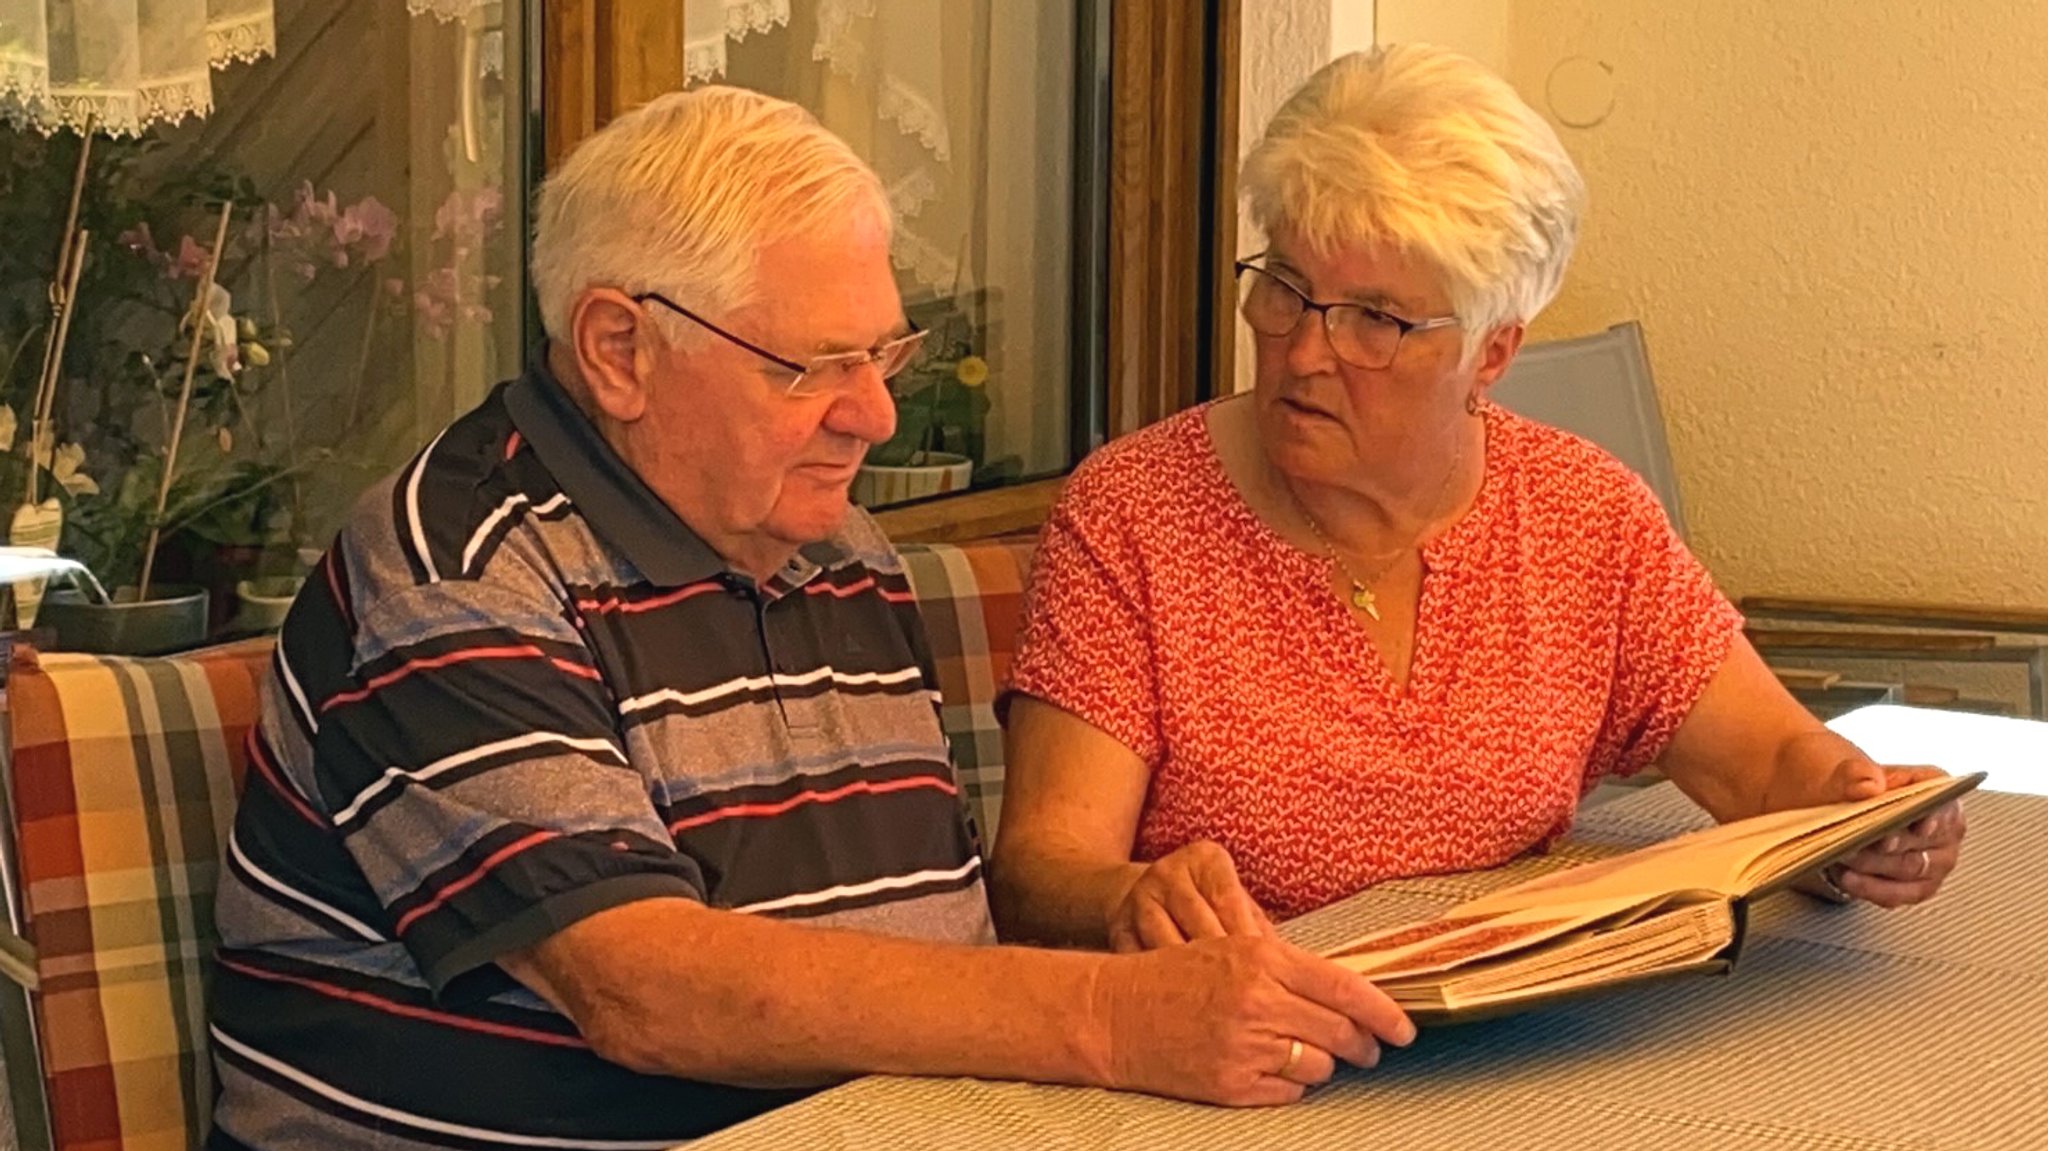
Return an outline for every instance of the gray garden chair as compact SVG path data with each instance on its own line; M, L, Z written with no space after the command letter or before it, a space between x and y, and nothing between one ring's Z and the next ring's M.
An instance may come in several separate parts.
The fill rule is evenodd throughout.
M2030 713L2048 719L2048 610L2040 609L1750 595L1740 605L1751 620L1804 621L1857 625L1856 629L1779 627L1752 628L1751 639L1772 661L1826 659L2006 663L2026 666ZM1491 395L1507 409L1580 435L1612 453L1643 477L1661 500L1675 528L1685 537L1687 527L1641 324L1630 321L1587 336L1526 345Z

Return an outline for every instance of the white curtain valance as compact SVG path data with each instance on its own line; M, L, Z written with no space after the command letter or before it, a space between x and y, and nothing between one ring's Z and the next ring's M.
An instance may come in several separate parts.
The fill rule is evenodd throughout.
M898 221L892 254L895 264L929 287L963 288L959 255L967 247L974 198L970 172L952 165L952 117L965 111L947 104L946 75L949 59L957 69L973 58L973 12L957 2L949 15L947 0L809 0L816 29L807 56L826 66L830 79L806 103L825 125L845 138L882 177ZM792 0L692 0L685 7L687 83L723 78L727 67L727 42L790 23Z
M214 107L210 70L275 53L276 32L271 0L0 0L0 115L45 133L81 130L90 118L97 130L112 135L135 135L151 124L207 115Z
M713 79L726 73L726 40L743 40L752 32L765 32L790 22L790 0L693 0L685 5L685 81L691 83Z
M837 74L874 89L876 113L919 141L935 160L946 163L951 157L950 131L944 111L944 55L949 51L968 52L972 44L947 42L948 28L941 0L892 0L878 6L877 0L818 0L817 12L818 30L811 58L827 63Z

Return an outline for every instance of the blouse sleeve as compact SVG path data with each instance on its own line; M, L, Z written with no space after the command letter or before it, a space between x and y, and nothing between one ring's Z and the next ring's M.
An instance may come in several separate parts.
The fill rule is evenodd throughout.
M1033 696L1084 720L1130 748L1151 771L1163 753L1145 566L1137 543L1108 500L1101 499L1085 470L1075 476L1044 528L1034 558L1024 627L1008 685L997 707L1006 723L1008 704L1014 692Z
M1621 599L1615 664L1607 712L1587 767L1587 787L1606 775L1628 776L1642 770L1660 757L1730 651L1745 622L1736 608L1716 587L1710 574L1680 539L1651 490L1632 474L1617 533L1617 576Z

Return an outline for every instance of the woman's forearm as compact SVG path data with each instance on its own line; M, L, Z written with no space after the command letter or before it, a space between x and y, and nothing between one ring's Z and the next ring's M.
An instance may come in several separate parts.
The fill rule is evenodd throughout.
M1839 798L1832 783L1844 761L1867 761L1867 756L1849 740L1817 724L1812 729L1790 735L1781 742L1772 762L1772 769L1750 815L1831 802Z
M1828 729L1791 696L1746 640L1738 638L1726 661L1706 687L1660 759L1666 774L1690 797L1722 823L1770 812L1845 799L1835 775L1846 760L1861 764L1868 758L1847 740Z
M1020 694L1012 703L1004 738L1008 770L1000 830L993 847L989 877L992 910L1004 940L1099 948L1107 945L1111 915L1146 868L1129 862L1151 773L1137 755L1112 736L1075 715L1036 698Z
M1051 945L1106 948L1111 914L1143 872L1145 865L1127 862L1092 862L1054 852L1039 851L1013 842L999 844L989 872L991 906L1000 936L1007 942L1033 942Z

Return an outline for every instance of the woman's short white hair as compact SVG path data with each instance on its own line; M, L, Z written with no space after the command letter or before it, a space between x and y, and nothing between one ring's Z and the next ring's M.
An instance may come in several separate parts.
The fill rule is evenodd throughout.
M1253 222L1269 237L1285 229L1325 254L1360 244L1388 244L1435 265L1464 328L1464 356L1468 364L1494 328L1532 320L1557 294L1576 239L1586 194L1583 180L1551 127L1501 78L1467 57L1424 44L1385 47L1340 57L1313 74L1281 107L1244 163L1240 186Z
M658 290L686 306L715 316L747 303L761 286L753 282L757 252L766 245L871 211L888 223L889 203L878 178L847 144L795 104L745 89L709 86L666 94L613 120L575 148L541 187L535 212L532 271L543 324L550 338L567 339L575 300L589 286L609 286L632 294ZM663 312L656 321L671 339L688 340L695 326Z

